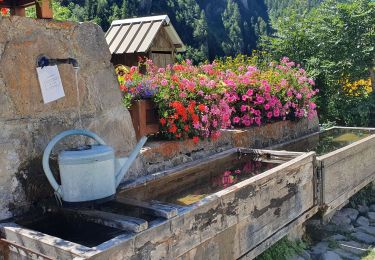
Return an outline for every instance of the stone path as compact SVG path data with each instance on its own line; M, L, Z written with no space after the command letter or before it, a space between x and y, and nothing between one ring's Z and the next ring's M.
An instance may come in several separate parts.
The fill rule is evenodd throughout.
M319 220L313 220L308 223L306 228L308 233L315 242L311 247L302 254L294 258L294 260L305 260L309 259L314 260L355 260L362 259L366 256L364 259L369 260L375 259L375 204L370 206L359 205L355 208L345 208L337 212L333 217L329 223L325 225L321 224Z

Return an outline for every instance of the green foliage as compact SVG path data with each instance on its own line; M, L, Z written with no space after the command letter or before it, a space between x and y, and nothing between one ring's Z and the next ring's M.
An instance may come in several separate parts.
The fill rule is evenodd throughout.
M234 56L243 52L243 40L241 31L240 26L241 19L238 4L232 0L228 0L226 8L222 15L222 19L224 27L226 32L229 37L222 43L223 52L227 55Z
M267 4L270 17L274 20L276 20L281 17L284 16L288 16L289 14L288 15L289 10L294 10L301 14L306 13L312 9L312 8L317 6L324 0L265 0L266 5Z
M257 41L260 36L269 34L270 30L269 18L264 0L146 0L58 0L62 6L66 7L71 11L71 20L84 21L93 21L97 23L102 27L104 31L108 30L111 22L116 19L123 19L136 16L142 16L164 14L168 14L174 26L184 42L187 46L187 52L181 56L181 60L187 58L193 60L194 63L199 63L209 59L211 61L217 57L228 55L235 55L239 53L250 54L257 45Z
M347 80L351 82L369 77L369 71L374 68L375 46L375 3L369 0L356 0L341 2L327 0L309 13L302 13L298 10L291 10L289 15L278 20L275 24L277 31L272 37L263 37L261 46L277 58L285 55L303 64L310 74L316 77L317 84L321 90L318 102L322 121L335 121L339 124L352 125L367 125L371 102L371 98L365 94L353 97L346 95L343 91L343 81Z
M369 250L367 255L361 258L363 260L371 260L375 259L375 250Z
M256 258L256 260L288 260L292 258L292 257L301 253L307 248L307 245L302 241L290 241L285 237L279 241Z
M371 183L361 190L350 199L350 203L351 207L355 207L357 205L368 205L375 204L375 188L373 184Z
M62 6L61 5L59 1L55 0L52 2L52 6L54 14L54 18L55 20L64 21L68 20L72 21L76 21L77 20L72 17L72 13L71 11L68 7ZM35 6L31 6L33 7L26 8L26 15L27 17L36 18L36 11Z

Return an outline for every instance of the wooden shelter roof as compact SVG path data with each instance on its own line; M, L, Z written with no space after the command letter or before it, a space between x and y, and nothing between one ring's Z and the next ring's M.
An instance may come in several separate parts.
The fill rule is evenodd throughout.
M135 53L143 53L148 51L160 29L164 27L170 40L176 48L178 52L182 52L186 50L186 48L170 21L169 17L165 15L144 17L120 20L113 21L110 28L106 34L106 39L112 54Z

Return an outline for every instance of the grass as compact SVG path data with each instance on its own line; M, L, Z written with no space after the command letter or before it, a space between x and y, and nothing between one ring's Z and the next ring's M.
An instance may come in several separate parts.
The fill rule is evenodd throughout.
M307 247L306 243L302 241L290 241L285 237L279 241L256 258L256 260L288 260L293 256L301 254Z
M334 249L339 248L339 242L335 240L331 239L329 239L328 242L328 247L332 249Z
M360 204L368 205L375 204L375 188L372 183L371 183L361 190L350 199L350 204L352 207L356 207L354 206Z
M361 260L374 260L375 258L375 250L370 250L372 251L369 251L367 255L361 258Z

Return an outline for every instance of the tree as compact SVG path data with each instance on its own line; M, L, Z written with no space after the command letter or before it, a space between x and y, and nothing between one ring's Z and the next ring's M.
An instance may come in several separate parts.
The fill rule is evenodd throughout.
M226 55L234 56L238 54L243 52L244 46L243 38L240 26L241 22L241 18L239 10L237 3L232 0L228 0L226 8L222 15L222 19L225 30L227 35L227 40L222 43L222 47Z
M375 3L369 0L356 0L341 2L328 0L307 14L302 14L295 10L287 17L279 19L276 24L277 32L271 37L262 37L262 47L277 57L286 56L303 64L316 77L321 89L320 98L320 107L323 120L333 120L346 123L344 113L349 113L355 110L353 107L360 106L358 98L349 98L343 91L342 84L344 80L351 82L369 77L374 67L375 47ZM364 92L361 101L369 102L368 98ZM362 124L362 121L354 124ZM347 105L345 109L341 106ZM349 103L349 99L354 102ZM352 106L352 111L348 111Z

